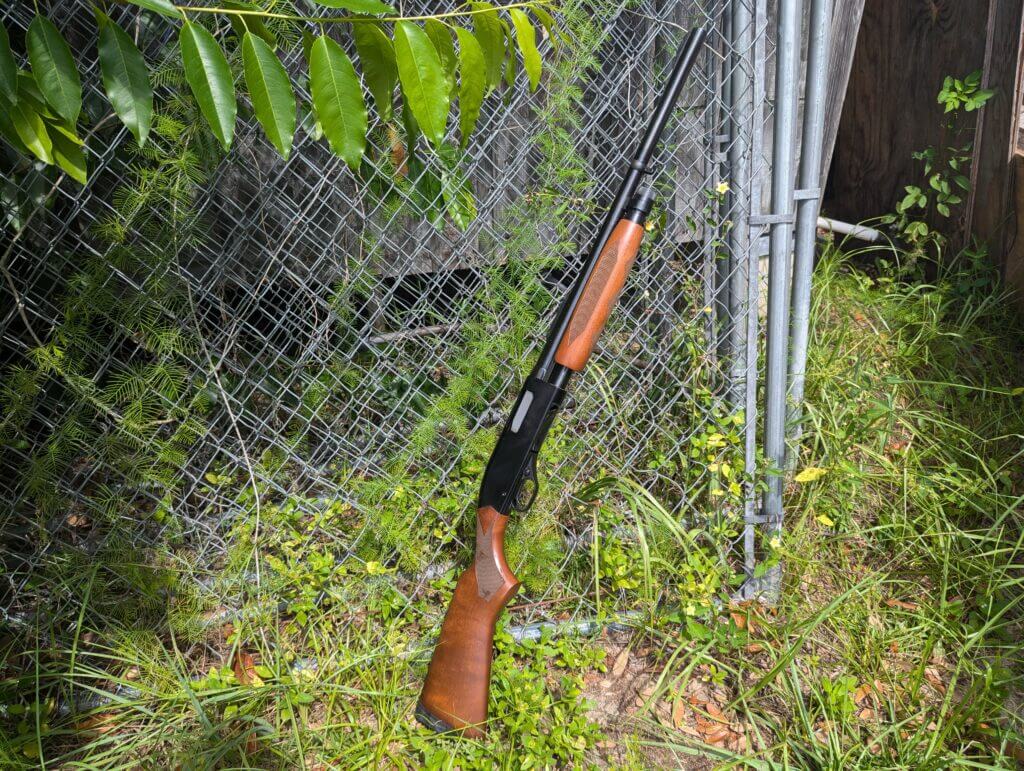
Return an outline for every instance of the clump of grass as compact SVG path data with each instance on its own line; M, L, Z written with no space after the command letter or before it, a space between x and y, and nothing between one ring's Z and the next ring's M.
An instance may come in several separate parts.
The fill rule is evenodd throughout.
M1022 614L1024 571L1024 324L996 284L984 258L968 251L930 283L907 281L897 268L898 253L846 254L830 247L817 268L804 438L797 469L816 469L787 488L787 533L780 548L787 577L778 614L759 623L759 641L751 648L748 636L688 643L698 658L725 672L735 708L749 728L746 754L703 747L725 760L762 767L841 768L1011 767L1024 756L1020 710ZM656 725L657 742L679 749L698 746ZM693 658L684 655L662 677L691 677Z

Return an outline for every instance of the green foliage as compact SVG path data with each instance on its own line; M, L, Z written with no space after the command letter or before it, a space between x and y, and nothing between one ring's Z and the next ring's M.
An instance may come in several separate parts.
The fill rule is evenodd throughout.
M352 13L363 14L388 14L395 13L395 9L391 6L377 0L315 0L319 4L326 7L346 10Z
M652 611L658 603L673 609L673 617L678 621L695 615L712 613L716 603L728 601L728 590L734 582L726 544L730 543L714 525L714 518L686 527L647 490L631 479L604 478L580 492L581 499L595 501L597 527L592 558L598 581L602 583L604 592L623 600L626 607L642 606Z
M267 42L262 38L248 31L243 36L242 52L245 77L255 115L261 124L267 137L285 159L289 158L296 121L296 101L287 72Z
M459 122L462 148L466 146L478 120L486 89L486 64L484 54L478 39L460 26L456 31L459 43L460 76L459 89Z
M17 65L10 47L9 38L6 28L0 25L0 97L9 105L17 100Z
M98 51L104 88L118 117L131 132L140 146L145 144L152 124L153 110L153 91L144 57L128 34L101 11L95 10L99 30Z
M180 31L179 42L185 77L207 123L225 150L229 149L233 140L237 107L231 69L214 36L202 26L185 21Z
M996 93L993 89L980 89L981 79L981 71L979 70L971 73L961 80L948 75L944 80L943 85L937 97L938 103L944 106L944 112L948 113L960 110L971 112L980 108Z
M443 152L450 104L459 71L460 130L464 147L475 126L483 101L485 83L493 90L506 59L512 62L517 54L503 32L499 9L510 14L532 91L540 84L542 61L535 43L535 25L520 7L492 8L481 15L466 9L414 21L399 16L376 20L371 16L398 12L378 0L321 0L320 5L345 11L349 15L308 18L233 0L227 0L222 8L180 8L164 0L140 0L134 4L180 23L180 55L185 77L205 121L226 152L233 143L237 110L233 49L226 56L220 40L198 20L206 13L227 16L240 50L244 80L255 116L271 143L285 159L290 153L297 121L294 91L275 48L287 49L307 21L350 26L368 87L383 121L392 119L394 89L400 83L407 127L414 122L436 151ZM82 108L82 85L71 49L54 23L38 14L27 31L26 46L31 73L20 73L5 28L0 39L0 95L9 117L0 122L0 134L17 153L33 155L47 165L57 164L83 185L88 177L77 126ZM313 99L313 116L334 151L357 173L366 149L368 125L359 76L339 43L323 34L312 47L303 39ZM148 137L153 110L153 88L145 59L133 40L119 25L97 9L98 49L103 86L116 114L141 146ZM470 190L459 181L454 187L459 193L445 198L457 226L464 227L476 212L471 205L452 203ZM552 33L552 17L538 5L537 17ZM283 35L273 35L264 21L286 26ZM463 17L473 19L473 30L450 22ZM458 56L452 41L452 28L460 39ZM409 130L409 154L413 153L414 132ZM17 84L24 77L31 87ZM386 25L393 25L393 40Z
M378 25L356 24L353 28L353 37L359 57L366 84L373 97L377 111L382 120L388 121L392 118L394 92L398 79L398 73L393 43Z
M475 12L472 17L473 28L485 57L487 75L486 79L488 93L500 86L505 58L505 38L499 16L493 5L488 2L472 2L472 7Z
M419 128L436 148L443 142L445 126L449 110L448 90L440 56L427 34L416 24L405 21L396 23L394 43L399 77L411 113Z
M510 14L514 27L516 39L522 58L524 68L528 76L531 90L535 90L539 84L542 66L540 55L536 45L536 33L534 27L526 13L518 9L511 9Z
M37 15L29 27L26 37L26 48L33 72L40 75L35 80L46 101L59 115L71 124L76 122L82 107L82 85L69 46L52 22L43 16Z
M180 471L191 445L207 431L202 417L210 404L210 392L194 376L190 362L199 348L192 331L181 323L189 314L186 290L169 268L178 247L197 237L198 225L192 206L195 187L205 178L194 116L184 102L169 104L153 123L151 141L136 151L130 181L114 193L112 213L94 225L98 253L79 259L60 301L60 319L43 345L31 350L27 361L13 368L2 396L6 407L0 435L4 442L25 449L29 459L19 471L19 481L43 517L69 511L70 503L61 493L61 480L81 458L88 458L101 490L87 501L95 527L106 529L125 510L146 511L137 494L163 501L181 485ZM28 421L38 410L45 414L49 400L58 405L50 431L27 430ZM149 507L165 526L171 526L171 505ZM138 249L131 236L141 232L148 240L150 249ZM124 352L109 361L111 349ZM104 488L108 475L113 486Z
M323 34L313 43L310 56L310 86L315 110L326 137L333 150L353 168L358 168L365 150L367 120L361 87L356 73L348 57L338 43Z
M840 721L847 721L851 719L857 706L854 698L858 683L856 678L851 675L843 675L833 678L823 677L820 683L821 691L824 697L822 707L825 713L830 719Z
M912 257L923 254L928 248L940 252L948 239L929 223L936 215L948 220L970 190L969 170L972 157L974 127L969 127L962 116L980 108L994 95L994 91L980 88L981 72L976 71L961 79L946 77L937 98L938 103L944 106L944 114L948 116L945 127L949 142L944 148L929 147L913 154L914 159L921 162L925 182L905 187L905 195L897 205L895 214L884 216L881 222L893 225L901 239L913 248Z

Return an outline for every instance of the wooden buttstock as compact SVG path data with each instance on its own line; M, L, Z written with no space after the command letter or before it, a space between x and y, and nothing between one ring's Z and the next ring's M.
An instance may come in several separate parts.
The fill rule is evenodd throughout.
M594 267L555 354L555 362L575 371L582 370L590 356L624 285L627 276L637 254L644 232L643 225L623 218L616 225Z
M466 736L480 737L487 718L488 696L494 632L497 619L520 585L505 561L503 542L507 518L489 506L477 511L476 549L474 563L459 578L432 657L416 714L422 723L441 731L461 729Z

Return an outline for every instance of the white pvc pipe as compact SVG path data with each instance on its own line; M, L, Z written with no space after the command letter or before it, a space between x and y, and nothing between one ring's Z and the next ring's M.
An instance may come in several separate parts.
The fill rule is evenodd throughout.
M817 228L823 230L849 236L873 243L883 239L884 235L881 231L867 226L856 224L852 224L841 221L823 217L817 217Z

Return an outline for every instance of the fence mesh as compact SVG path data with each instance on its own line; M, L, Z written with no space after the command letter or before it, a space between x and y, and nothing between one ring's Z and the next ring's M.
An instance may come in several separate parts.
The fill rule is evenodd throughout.
M717 556L749 578L762 552L755 524L758 471L754 406L758 357L757 244L751 224L767 174L760 137L768 111L761 106L770 48L762 6L737 15L737 2L570 3L562 20L569 43L556 50L544 40L545 76L534 94L521 82L487 97L476 138L461 152L455 132L441 154L406 146L401 128L373 118L366 165L355 175L326 146L306 112L289 161L276 156L243 106L234 150L222 159L173 95L181 86L170 25L121 7L150 60L166 62L158 77L161 114L151 147L140 151L108 111L95 61L83 53L91 184L83 188L7 153L4 162L3 444L2 511L3 609L10 621L60 611L69 587L46 580L57 564L129 553L189 577L193 599L205 608L241 608L254 582L300 601L365 590L338 577L357 572L386 583L401 608L469 555L477 483L505 413L544 340L546 328L622 176L684 29L708 23L713 33L665 139L656 183L664 193L654 226L600 346L551 435L540 465L541 493L531 513L515 517L508 539L511 565L526 583L512 623L593 616L591 565L595 522L613 539L622 524L597 522L586 490L603 477L629 477L653 493L679 521L703 529ZM85 3L51 2L50 15L74 46L94 39L93 19ZM324 582L287 591L291 559L324 559ZM31 6L14 3L0 11L16 48L32 16ZM300 74L301 46L291 46L285 64Z

